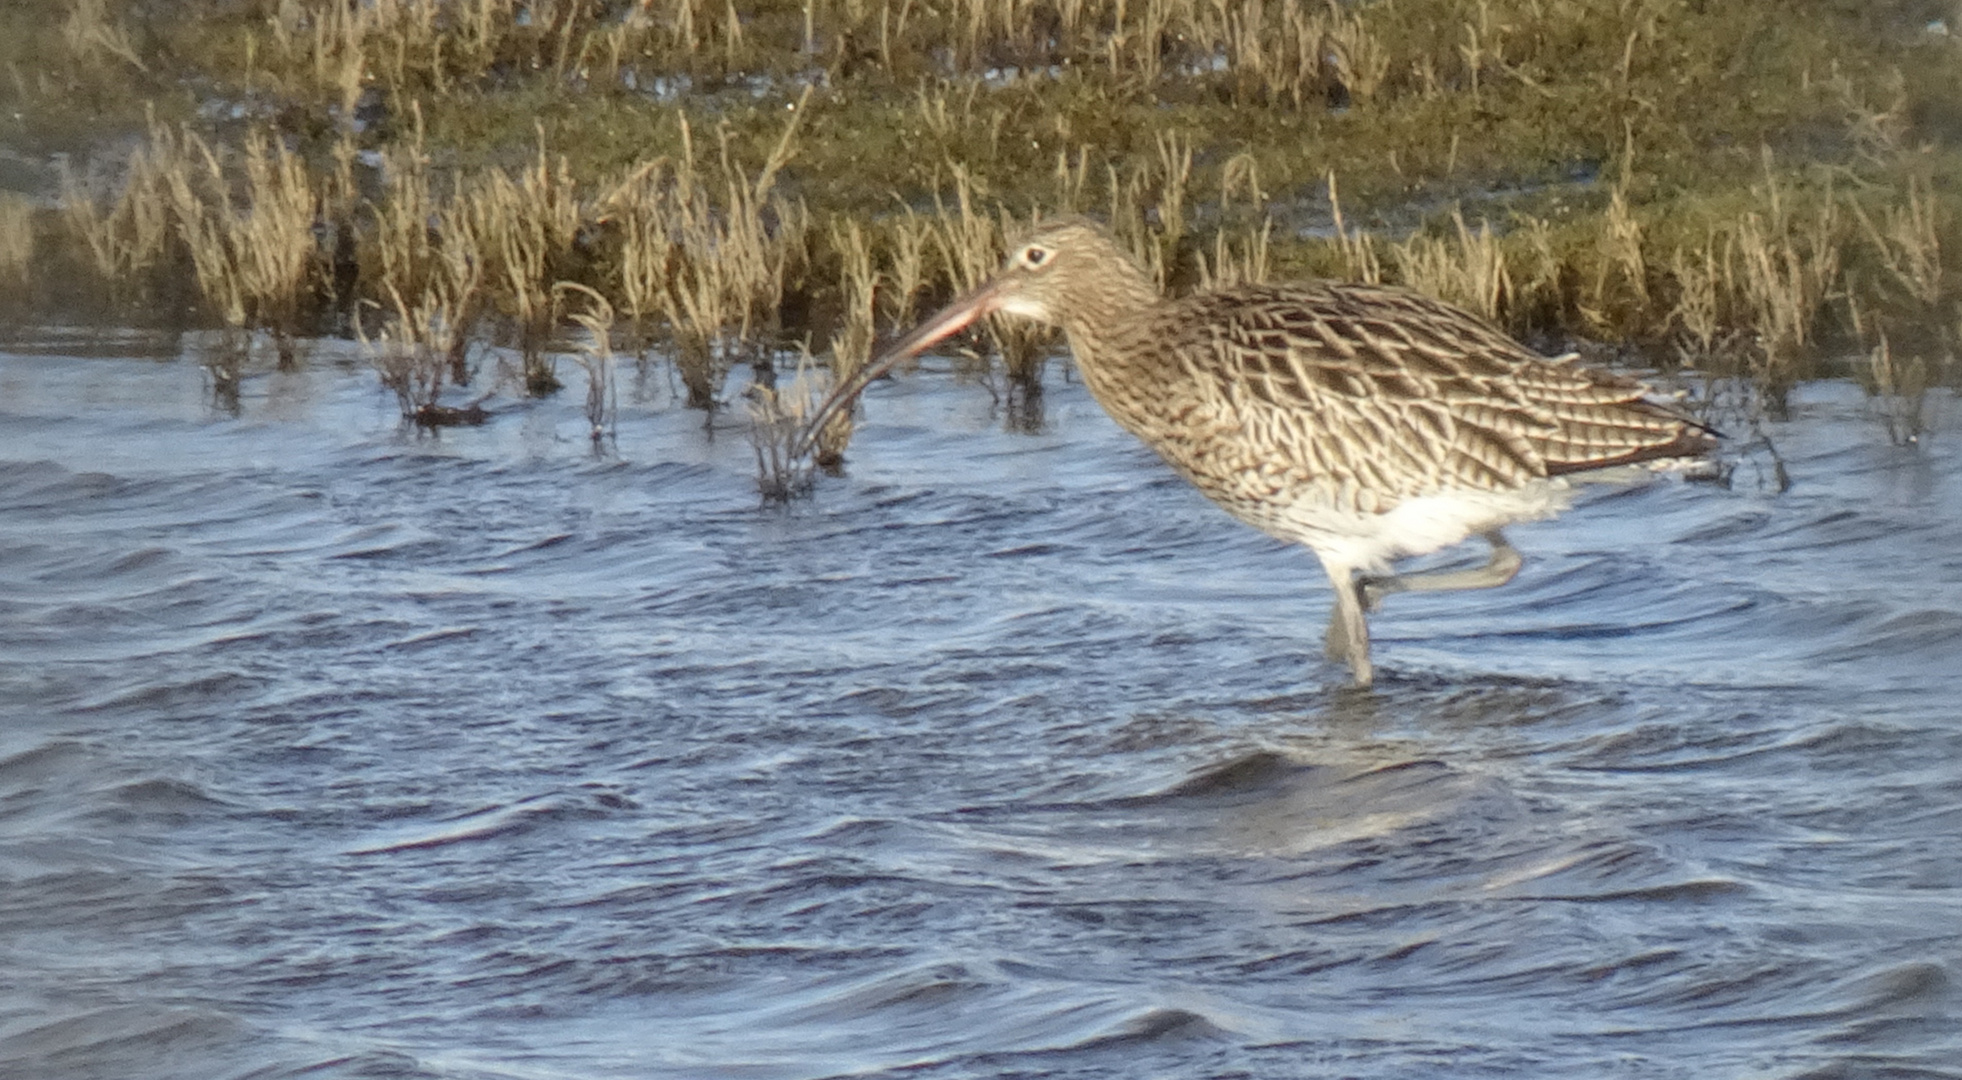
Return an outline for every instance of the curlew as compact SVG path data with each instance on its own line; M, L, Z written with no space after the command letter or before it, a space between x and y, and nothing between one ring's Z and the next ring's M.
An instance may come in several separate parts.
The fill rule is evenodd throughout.
M831 392L799 436L799 456L833 417L892 366L994 312L1062 326L1086 388L1110 415L1230 515L1277 538L1305 545L1318 557L1335 590L1325 651L1366 688L1373 680L1366 616L1389 593L1490 588L1511 581L1522 561L1501 530L1511 524L1551 517L1567 507L1572 480L1620 466L1705 456L1717 445L1711 431L1656 398L1637 380L1539 355L1464 310L1400 287L1334 282L1239 286L1168 299L1103 228L1080 218L1042 225L1019 244L993 279L947 306ZM1490 545L1489 561L1475 569L1393 574L1395 561L1440 550L1477 535Z

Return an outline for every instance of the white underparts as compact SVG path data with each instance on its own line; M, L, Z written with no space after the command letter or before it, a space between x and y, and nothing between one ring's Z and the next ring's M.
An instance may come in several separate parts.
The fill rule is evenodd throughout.
M1248 523L1283 540L1301 543L1313 549L1327 567L1386 574L1396 560L1435 552L1473 536L1519 522L1550 518L1565 509L1573 496L1568 483L1562 479L1538 480L1514 490L1500 492L1454 491L1405 499L1387 512L1377 513L1341 508L1322 498L1308 496L1287 504L1270 503L1240 514Z

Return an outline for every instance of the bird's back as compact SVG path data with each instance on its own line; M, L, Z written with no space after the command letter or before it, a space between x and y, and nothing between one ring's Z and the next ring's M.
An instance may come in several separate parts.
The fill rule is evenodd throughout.
M1358 284L1316 283L1219 289L1160 304L1146 318L1112 330L1113 341L1093 342L1084 377L1106 407L1215 499L1235 510L1234 502L1312 498L1359 513L1383 513L1407 499L1455 492L1504 494L1561 475L1643 461L1701 454L1715 445L1704 429L1658 401L1636 380L1540 356L1471 314L1411 290Z

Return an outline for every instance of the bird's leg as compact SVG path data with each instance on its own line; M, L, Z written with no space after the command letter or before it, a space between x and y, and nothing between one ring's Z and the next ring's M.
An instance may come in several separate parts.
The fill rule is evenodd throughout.
M1347 567L1328 569L1335 596L1330 622L1325 638L1326 655L1333 661L1346 663L1350 666L1356 687L1368 687L1373 679L1367 626L1365 617L1363 587Z
M1512 547L1499 530L1494 529L1480 535L1491 545L1491 556L1484 566L1468 570L1450 570L1430 571L1408 575L1362 576L1358 582L1364 608L1369 611L1377 610L1383 597L1394 593L1429 591L1458 591L1496 587L1507 583L1516 575L1523 561L1521 555Z

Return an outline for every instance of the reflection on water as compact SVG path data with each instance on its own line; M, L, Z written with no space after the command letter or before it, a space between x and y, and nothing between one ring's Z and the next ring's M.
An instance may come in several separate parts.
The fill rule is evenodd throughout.
M1052 371L1039 430L1009 434L988 395L932 369L876 389L850 472L795 508L759 509L739 422L647 407L623 411L616 453L594 457L575 399L515 407L482 429L406 433L368 375L331 366L246 382L237 418L214 413L190 365L0 354L0 998L0 1075L80 1077L1553 1076L1962 1076L1958 995L1962 726L1962 481L1950 439L1890 448L1848 386L1809 386L1776 434L1796 485L1786 494L1670 483L1597 497L1562 520L1517 531L1528 567L1501 591L1392 598L1376 622L1383 673L1376 693L1355 693L1318 654L1326 594L1312 559L1241 528L1188 491Z

